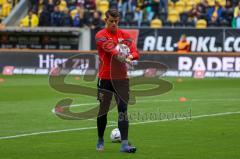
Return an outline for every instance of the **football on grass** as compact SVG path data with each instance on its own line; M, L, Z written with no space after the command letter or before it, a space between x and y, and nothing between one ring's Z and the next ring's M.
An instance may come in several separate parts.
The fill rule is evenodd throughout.
M121 140L121 136L120 132L118 128L116 128L112 130L110 136L111 141L114 142L120 142Z

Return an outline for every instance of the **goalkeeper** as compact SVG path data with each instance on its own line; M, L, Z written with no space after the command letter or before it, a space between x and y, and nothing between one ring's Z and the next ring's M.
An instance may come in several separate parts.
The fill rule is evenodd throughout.
M110 9L105 13L106 17L105 19L106 27L98 32L95 37L96 41L99 58L98 87L98 99L100 103L99 113L97 118L98 140L96 147L97 150L100 151L104 150L104 133L107 123L107 115L111 102L113 93L117 102L118 110L118 125L121 135L121 145L120 152L134 153L136 150L136 148L128 144L128 134L129 122L127 116L127 107L129 99L129 80L127 76L127 65L132 64L133 60L137 60L139 58L139 54L134 43L129 34L125 31L118 28L118 24L120 16L118 11L114 9Z

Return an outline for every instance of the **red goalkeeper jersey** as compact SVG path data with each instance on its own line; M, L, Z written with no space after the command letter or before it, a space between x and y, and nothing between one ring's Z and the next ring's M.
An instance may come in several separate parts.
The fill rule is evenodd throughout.
M139 54L136 48L135 42L133 40L127 32L121 29L117 29L116 33L113 33L109 32L106 28L101 30L97 33L95 37L99 56L99 68L98 77L102 79L126 79L127 77L127 68L126 64L115 59L115 58L112 57L120 52L115 48L119 43L124 44L128 46L130 51L129 53L133 56L133 60L137 60L139 58Z

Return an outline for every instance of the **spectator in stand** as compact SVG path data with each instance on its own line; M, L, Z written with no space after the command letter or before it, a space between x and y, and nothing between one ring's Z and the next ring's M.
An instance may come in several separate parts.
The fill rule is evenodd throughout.
M122 0L117 0L118 2L118 9L117 9L119 12L121 16L122 16L122 12L123 8L122 4ZM121 18L122 18L122 17L121 17Z
M240 1L238 4L234 9L234 16L235 18L238 17L240 10Z
M203 8L200 4L196 4L198 5L193 5L193 7L188 13L189 19L193 20L195 22L200 19L206 19L206 13L204 13Z
M207 14L207 11L209 7L208 2L208 0L202 0L199 4L199 6L203 9L201 9L203 14Z
M232 2L233 7L234 6L237 6L239 4L239 0L231 0Z
M196 22L198 20L197 13L197 5L193 5L192 9L188 12L188 15L189 19L194 20Z
M182 34L178 43L177 44L177 52L180 53L186 53L190 52L190 43L187 41L186 36L185 34Z
M67 8L69 5L71 1L72 3L72 0L65 0L67 4Z
M54 10L54 4L53 0L46 0L48 1L44 2L44 7L45 5L49 13L52 13Z
M67 0L68 9L71 11L72 10L76 8L77 4L76 0Z
M116 0L109 0L109 9L118 9L118 1Z
M138 1L139 0L129 0L128 5L129 6L128 9L129 12L135 12Z
M230 0L227 0L226 3L225 7L223 7L222 15L223 13L223 19L230 23L233 17L233 12L234 10L232 4Z
M32 12L34 11L30 10L28 13L28 15L23 18L20 22L20 26L23 27L37 27L39 22L39 19L37 15Z
M238 4L234 9L232 22L230 23L232 23L232 27L235 28L237 28L237 20L239 16L240 10L240 1Z
M76 0L76 6L79 7L84 7L85 0Z
M127 12L132 12L133 13L135 11L137 3L137 0L122 0L122 11L121 9L122 15L122 19L124 19Z
M40 14L39 22L39 26L50 26L51 22L51 14L48 10L47 6L45 5L44 4L42 12Z
M77 9L77 13L75 15L73 19L73 26L76 27L85 27L86 25L85 26L86 22L86 19L84 13L84 8L78 7Z
M154 15L154 13L152 9L152 0L144 0L144 9L146 13L147 19L149 22L151 21Z
M199 9L204 17L200 17L203 19L204 19L208 18L206 17L207 15L207 11L209 7L208 1L206 0L202 0L198 5Z
M53 0L54 6L56 6L60 4L60 0Z
M98 11L94 11L93 13L93 17L89 19L88 24L88 25L91 29L95 29L96 31L96 32L101 29L103 23L104 23L102 19L101 18L100 13Z
M85 0L84 4L84 8L87 10L92 11L96 10L96 5L95 0Z
M219 23L222 19L222 8L218 1L215 1L215 5L214 6L209 8L207 14L207 20L213 22Z
M198 5L197 3L197 11L198 19L206 19L207 17L207 12L206 9L208 9L204 7L206 6L202 6L200 2Z
M159 11L162 12L168 13L168 0L160 0L159 7Z
M63 14L61 11L60 13L59 6L55 6L54 8L54 12L51 13L51 26L62 26L63 18Z
M68 8L66 8L63 13L63 24L62 25L66 27L71 27L72 25L72 19L70 15L70 12Z
M231 0L226 0L226 4L223 8L223 11L226 11L233 14L234 9L232 4Z
M239 14L236 18L236 28L239 29L240 29L240 11Z
M31 0L27 1L29 2L29 10L30 10L36 13L38 12L38 8L39 0Z
M143 19L143 9L142 11L143 7L143 2L144 4L143 0L138 0L135 11L134 16L134 21L137 21L138 23L138 27L140 27Z
M152 8L152 11L154 15L152 16L157 16L159 13L160 0L152 0L151 4Z
M122 17L121 17L123 21L124 19L128 9L128 1L131 1L129 0L121 0L122 7L120 8L122 8L121 13L122 13Z
M0 19L4 17L6 17L10 14L12 7L10 2L5 0L6 1L1 0L0 3Z
M73 20L75 16L80 8L84 8L82 7L77 6L76 8L71 10L70 12L70 16L71 16Z
M46 5L49 1L50 0L42 0L44 5Z

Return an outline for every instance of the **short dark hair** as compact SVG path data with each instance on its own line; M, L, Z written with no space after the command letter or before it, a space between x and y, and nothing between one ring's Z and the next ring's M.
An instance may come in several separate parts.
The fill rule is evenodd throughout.
M109 17L110 16L115 18L120 17L120 15L117 9L111 9L109 10L105 13L105 14L108 19Z

